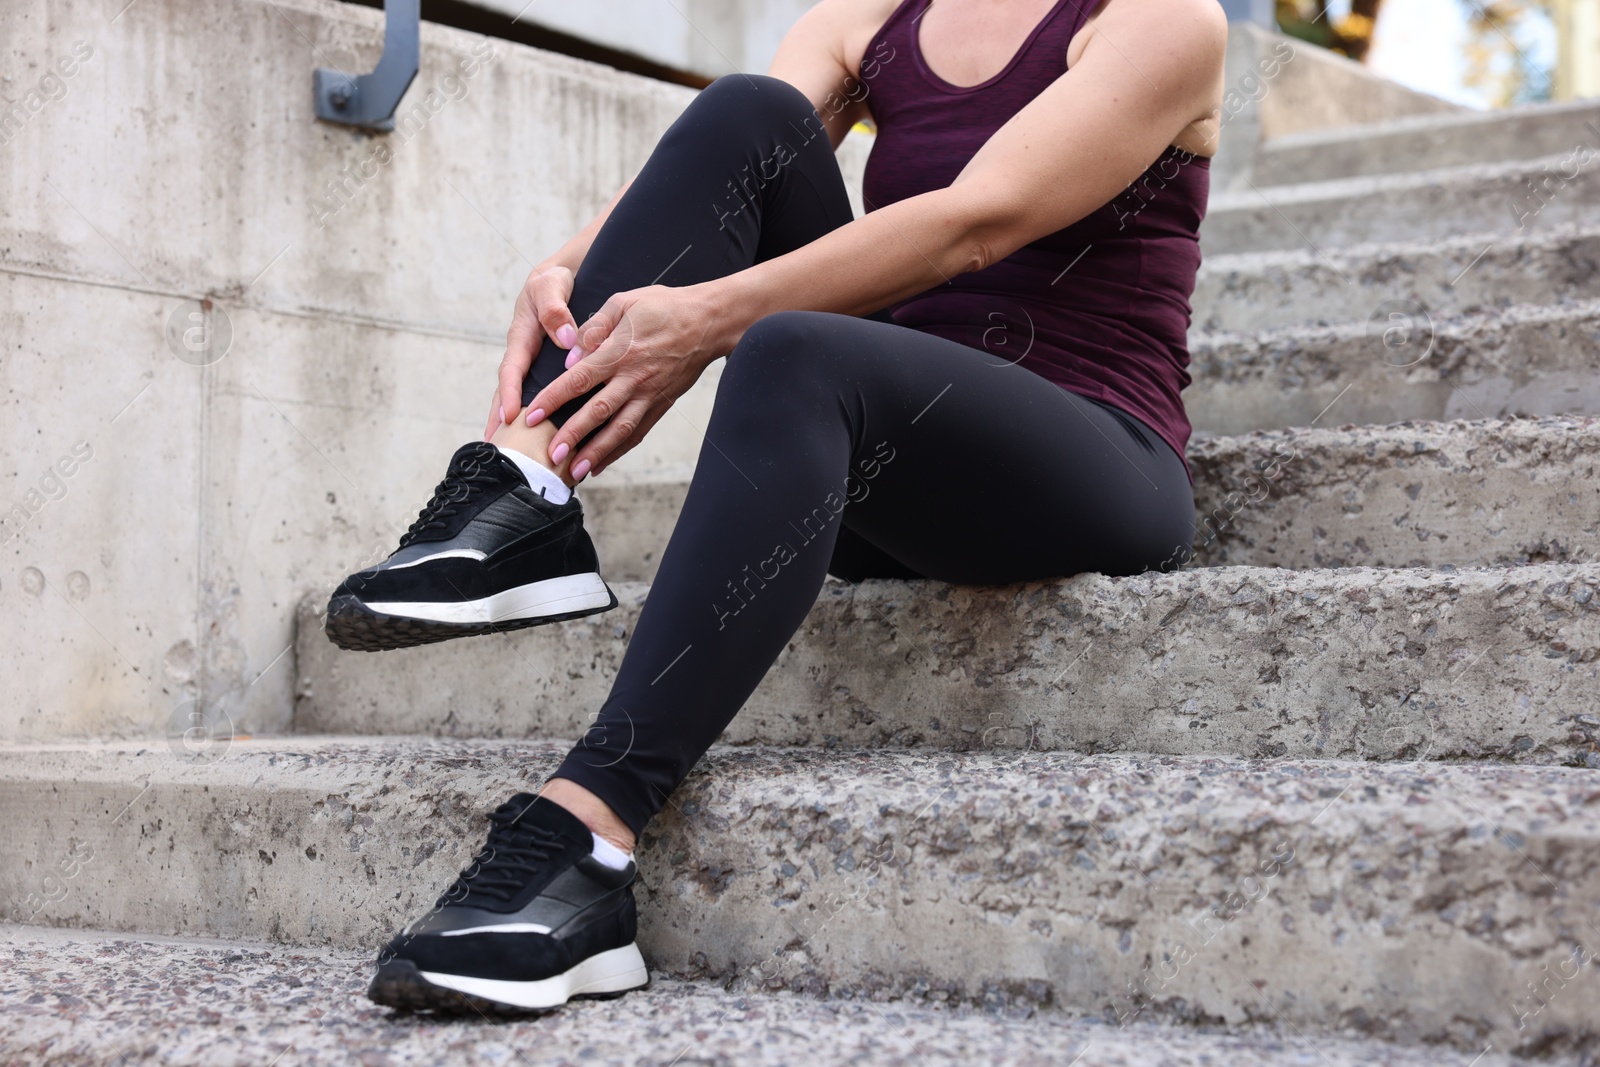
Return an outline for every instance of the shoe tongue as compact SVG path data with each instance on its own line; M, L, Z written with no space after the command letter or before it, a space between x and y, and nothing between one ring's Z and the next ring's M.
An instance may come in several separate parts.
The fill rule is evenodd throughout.
M535 825L559 835L570 844L592 850L593 835L586 825L575 815L557 803L530 793L522 792L511 797L501 806L510 810L513 815L521 814L515 821L520 825Z
M498 448L488 442L478 441L465 444L458 448L453 455L449 466L450 470L481 468L496 464L503 458Z

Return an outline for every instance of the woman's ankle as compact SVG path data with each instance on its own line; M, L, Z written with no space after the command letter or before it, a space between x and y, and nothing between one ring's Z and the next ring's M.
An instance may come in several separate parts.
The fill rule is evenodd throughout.
M626 852L632 852L636 844L636 835L606 803L588 789L568 779L552 778L542 788L539 795L556 803L576 816L595 834Z
M558 429L547 420L533 427L526 426L520 413L511 423L499 426L489 440L498 447L511 449L527 456L554 473L570 486L576 484L570 474L571 456L564 456L562 463L551 463L548 453L549 446Z

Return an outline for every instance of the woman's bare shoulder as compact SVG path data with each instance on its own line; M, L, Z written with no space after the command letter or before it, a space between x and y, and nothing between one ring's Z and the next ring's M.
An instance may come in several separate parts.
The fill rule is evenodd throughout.
M791 33L799 30L811 45L827 47L844 71L854 74L858 73L863 56L873 37L903 0L821 0L804 14Z

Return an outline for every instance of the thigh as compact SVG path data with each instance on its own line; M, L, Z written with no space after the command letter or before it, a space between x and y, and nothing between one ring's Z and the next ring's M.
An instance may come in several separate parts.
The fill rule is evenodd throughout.
M852 431L852 463L843 518L845 530L909 573L960 583L995 584L1068 575L1084 571L1128 575L1183 559L1192 541L1195 520L1192 490L1183 461L1152 429L1113 407L1079 396L987 353L905 327L838 316L823 316L812 358L819 373L832 376Z

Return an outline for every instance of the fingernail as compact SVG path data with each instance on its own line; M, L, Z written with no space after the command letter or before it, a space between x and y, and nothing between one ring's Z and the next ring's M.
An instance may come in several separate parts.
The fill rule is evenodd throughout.
M570 451L569 445L565 442L561 442L555 446L550 455L552 463L559 464L564 460Z
M575 328L569 324L559 327L556 333L556 340L559 346L570 349L575 345L577 340Z
M541 420L545 417L545 413L543 409L534 408L528 411L525 419L526 425L531 427Z
M580 480L587 475L591 466L589 459L579 460L572 468L571 473L574 480Z
M500 422L503 426L506 422L504 405L501 404L499 410Z
M565 361L565 366L568 370L583 359L585 353L580 347L575 347L571 349Z

